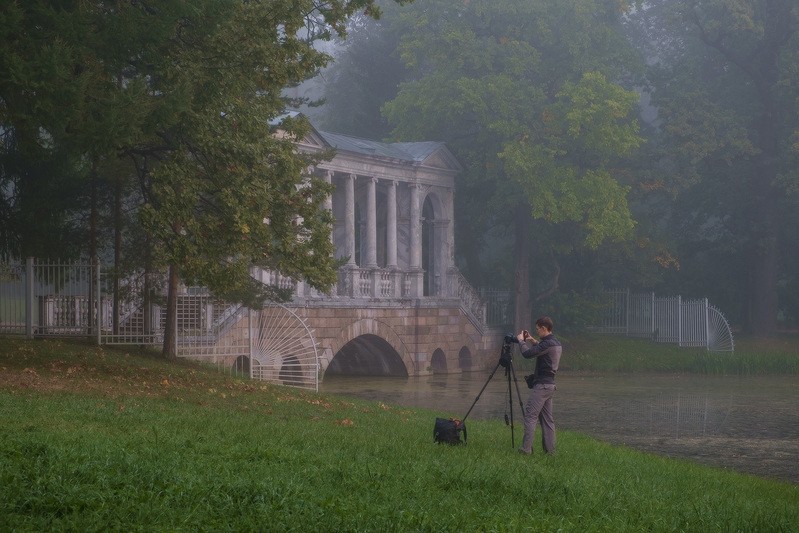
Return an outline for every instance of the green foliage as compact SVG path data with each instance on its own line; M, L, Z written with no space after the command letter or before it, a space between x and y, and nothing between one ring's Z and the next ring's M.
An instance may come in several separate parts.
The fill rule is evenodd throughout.
M432 443L433 412L300 391L225 377L189 363L169 364L149 357L79 345L0 340L0 364L7 370L0 386L0 408L5 415L0 434L0 530L93 530L102 529L191 531L202 529L318 531L517 531L529 529L576 531L791 531L799 519L799 492L795 486L612 446L570 431L559 431L558 455L521 456L507 444L507 429L501 421L470 421L468 446L444 447Z
M559 262L579 249L595 249L606 242L630 240L635 225L628 205L629 157L641 143L636 118L637 94L621 87L640 71L634 50L625 42L621 30L622 5L588 0L563 2L506 0L457 3L429 0L401 10L393 24L403 29L398 51L410 73L395 98L382 108L393 126L395 139L434 138L444 140L463 163L465 171L458 179L456 246L469 264L468 273L472 279L480 279L481 250L491 245L484 241L499 227L512 228L516 218L507 215L520 203L533 222L517 226L515 248L499 250L502 258L512 265L514 255L525 254L524 240L530 243L535 257L530 260L534 280L546 280L544 288L531 281L532 295L553 286L544 272L560 270ZM528 273L515 272L516 280ZM564 243L554 235L567 237Z

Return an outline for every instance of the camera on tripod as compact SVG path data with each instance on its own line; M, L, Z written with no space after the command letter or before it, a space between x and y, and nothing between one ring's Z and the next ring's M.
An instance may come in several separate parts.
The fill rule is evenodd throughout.
M517 337L511 334L506 334L504 338L504 342L502 348L499 361L499 364L507 369L511 365L512 361L511 344L515 343L519 344Z
M523 417L524 415L524 405L522 401L512 361L512 344L520 344L518 338L512 334L506 334L501 349L500 357L495 368L491 372L488 378L469 409L463 418L459 423L464 424L469 415L496 372L500 367L504 367L507 379L508 395L508 404L510 417L506 411L505 418L506 424L510 426L511 432L511 446L515 448L514 435L513 400L512 385L515 384L516 394ZM440 433L436 433L437 429L434 432L434 437ZM437 421L437 428L441 424ZM465 426L464 428L464 441L465 439Z

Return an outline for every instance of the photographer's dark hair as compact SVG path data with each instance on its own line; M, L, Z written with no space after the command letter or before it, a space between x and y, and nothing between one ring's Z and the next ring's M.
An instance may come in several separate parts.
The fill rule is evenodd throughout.
M555 328L552 320L549 316L544 316L537 319L535 323L537 327L538 326L545 328L549 331L551 331Z

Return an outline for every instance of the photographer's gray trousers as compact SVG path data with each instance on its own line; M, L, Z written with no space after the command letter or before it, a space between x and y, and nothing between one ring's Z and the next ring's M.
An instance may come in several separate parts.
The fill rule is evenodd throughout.
M535 433L536 421L540 422L542 433L542 440L543 448L546 453L554 453L556 444L555 427L553 415L553 398L556 388L555 384L535 384L525 405L524 420L524 433L521 450L527 453L532 453L532 447Z

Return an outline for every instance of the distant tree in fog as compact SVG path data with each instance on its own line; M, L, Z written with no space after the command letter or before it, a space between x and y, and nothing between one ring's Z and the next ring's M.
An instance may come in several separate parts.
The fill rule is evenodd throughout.
M652 102L657 108L656 139L661 147L661 163L667 160L664 185L677 196L672 208L671 230L682 271L676 278L682 286L713 293L736 308L738 318L756 332L768 334L776 328L778 315L798 317L796 294L799 290L799 265L797 232L799 200L799 4L791 0L649 0L632 18L640 46L648 46Z

